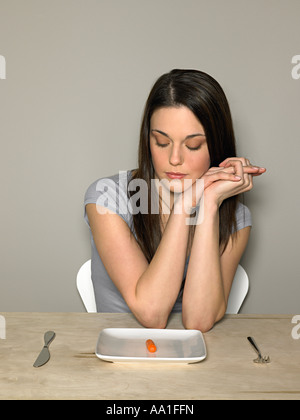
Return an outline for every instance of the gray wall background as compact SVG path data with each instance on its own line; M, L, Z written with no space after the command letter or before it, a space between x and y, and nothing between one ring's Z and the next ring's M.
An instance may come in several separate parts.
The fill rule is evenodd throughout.
M300 53L300 0L101 0L0 0L0 54L6 59L6 80L0 80L0 142L1 218L0 311L85 311L74 284L76 273L83 262L90 258L90 243L88 229L83 220L83 196L88 185L99 177L136 167L139 126L145 100L152 85L158 76L174 68L196 68L208 72L222 84L231 105L240 156L247 156L254 163L267 167L267 173L255 181L255 188L245 196L245 202L251 210L254 223L250 242L242 262L250 277L251 285L242 313L300 313L299 241L299 220L300 80L292 77L292 57Z

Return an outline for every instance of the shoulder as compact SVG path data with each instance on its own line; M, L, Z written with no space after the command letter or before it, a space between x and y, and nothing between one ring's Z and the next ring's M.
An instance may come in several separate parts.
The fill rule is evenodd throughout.
M248 207L243 204L240 202L239 201L237 206L235 215L236 219L237 229L238 230L242 229L248 226L252 226L252 220L251 213Z
M84 197L84 207L88 204L96 204L101 207L105 207L112 212L120 215L128 223L128 202L127 187L132 175L132 171L121 171L117 174L110 176L98 179L89 186Z
M111 176L100 178L95 181L90 185L86 191L84 198L84 205L91 203L97 203L99 197L105 194L106 197L110 196L112 197L118 194L122 194L127 191L128 180L130 180L132 171L120 171L119 173Z

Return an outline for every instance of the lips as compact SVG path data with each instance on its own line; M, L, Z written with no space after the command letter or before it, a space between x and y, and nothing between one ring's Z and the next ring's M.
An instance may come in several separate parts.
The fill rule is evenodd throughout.
M166 172L167 177L171 179L181 179L185 177L186 175L186 174L178 172Z

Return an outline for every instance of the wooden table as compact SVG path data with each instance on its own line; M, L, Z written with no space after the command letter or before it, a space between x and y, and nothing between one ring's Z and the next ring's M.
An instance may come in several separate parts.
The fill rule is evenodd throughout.
M131 314L44 313L2 313L6 321L6 339L0 339L0 399L82 399L121 400L189 400L212 399L300 399L300 339L295 339L290 335L295 324L291 323L293 315L228 315L210 331L204 334L208 355L204 361L196 364L111 363L100 360L94 354L96 342L100 331L104 328L113 327L141 327ZM50 344L51 360L40 369L32 366L43 345L43 333L48 330L56 331L56 339ZM270 355L271 363L267 365L259 365L252 362L256 355L246 339L249 334L255 338L263 353ZM167 328L182 328L180 313L171 317Z

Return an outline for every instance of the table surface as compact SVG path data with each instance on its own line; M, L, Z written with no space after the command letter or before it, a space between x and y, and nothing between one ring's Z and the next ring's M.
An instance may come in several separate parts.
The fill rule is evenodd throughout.
M205 360L196 364L122 363L112 363L103 361L96 357L95 348L99 333L104 328L137 328L141 327L131 314L45 313L1 313L6 322L6 339L0 339L0 399L90 399L113 400L186 400L215 399L300 399L300 340L294 339L291 334L295 324L291 323L293 315L227 315L210 331L204 334L208 354ZM43 334L48 330L56 331L56 339L50 344L51 359L47 364L39 368L34 368L33 364L43 346ZM246 337L253 336L261 349L262 353L270 356L272 363L264 365L252 363L256 356ZM173 314L170 319L167 328L182 329L181 314Z

